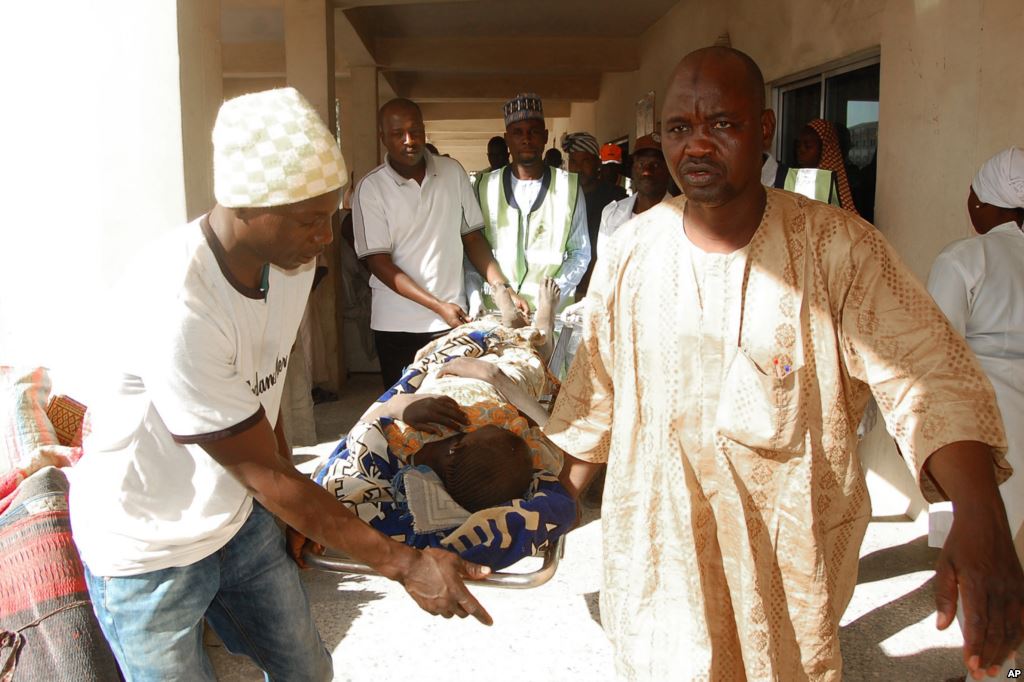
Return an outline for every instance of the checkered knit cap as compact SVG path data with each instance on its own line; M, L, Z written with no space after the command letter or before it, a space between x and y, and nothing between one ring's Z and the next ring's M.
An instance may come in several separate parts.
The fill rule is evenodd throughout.
M295 88L282 88L245 95L229 100L221 106L213 131L215 198L224 207L261 207L293 204L341 188L347 181L347 169L337 143L315 110Z
M539 96L533 93L520 93L505 103L503 107L504 120L506 127L515 122L531 119L536 119L543 120L544 118L542 102Z

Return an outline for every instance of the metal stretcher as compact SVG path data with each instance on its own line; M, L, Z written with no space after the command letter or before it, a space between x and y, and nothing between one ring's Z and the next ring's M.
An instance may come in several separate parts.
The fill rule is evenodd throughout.
M468 584L481 586L500 587L508 589L527 589L542 586L554 576L561 558L564 554L565 537L563 534L540 555L542 562L537 569L527 572L496 571L481 580L466 580ZM303 555L308 566L322 571L362 575L379 575L372 567L350 558L336 555L317 555L307 550Z
M533 556L542 560L541 565L534 570L525 572L497 571L480 580L466 580L467 584L508 589L528 589L538 587L548 582L555 574L560 561L564 554L565 534L554 543L550 545L541 553ZM307 549L302 556L309 567L319 570L330 572L361 575L380 575L376 570L364 563L343 555L326 553L322 555L316 554ZM580 326L578 315L559 316L559 321L563 323L549 362L559 379L564 378L564 371L571 359L573 334Z

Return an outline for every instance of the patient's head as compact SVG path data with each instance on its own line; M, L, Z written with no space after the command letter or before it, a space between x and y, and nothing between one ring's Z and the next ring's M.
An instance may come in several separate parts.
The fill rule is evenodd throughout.
M448 449L442 452L435 462L422 461L438 474L451 497L462 507L472 512L491 507L524 496L532 480L532 459L525 441L511 432L496 426L488 425L457 437Z

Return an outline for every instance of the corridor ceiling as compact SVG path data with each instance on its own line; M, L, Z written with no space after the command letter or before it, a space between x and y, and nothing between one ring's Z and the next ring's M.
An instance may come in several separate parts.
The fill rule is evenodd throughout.
M553 116L567 116L569 102L597 100L602 72L635 70L639 65L639 36L679 0L464 0L441 2L418 0L371 0L367 2L335 2L336 74L343 79L351 66L377 66L394 94L432 105L430 118L493 118L493 105L520 91L538 92ZM221 25L225 78L281 80L285 75L283 0L223 0Z

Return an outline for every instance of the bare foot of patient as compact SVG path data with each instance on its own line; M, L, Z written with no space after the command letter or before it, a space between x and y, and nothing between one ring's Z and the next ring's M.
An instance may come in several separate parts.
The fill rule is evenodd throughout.
M541 334L544 340L543 344L539 350L545 359L549 358L553 348L553 335L556 309L561 296L560 289L552 278L546 278L541 285L537 300L537 309L534 319L534 326Z
M501 320L503 325L510 328L520 328L525 327L527 323L522 314L515 306L511 298L509 287L500 286L492 288L492 297L498 307L501 314Z

